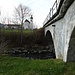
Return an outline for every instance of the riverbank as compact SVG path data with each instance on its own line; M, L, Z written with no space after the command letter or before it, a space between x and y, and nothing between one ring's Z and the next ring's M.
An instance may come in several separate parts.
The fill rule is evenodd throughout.
M43 60L39 60L27 59L19 57L12 57L4 55L0 55L0 75L75 75L75 62L71 63L73 62L65 63L61 60L51 59Z

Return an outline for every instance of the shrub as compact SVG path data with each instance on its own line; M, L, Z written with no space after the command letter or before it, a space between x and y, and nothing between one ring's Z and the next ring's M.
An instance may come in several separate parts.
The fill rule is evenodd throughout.
M8 44L10 48L17 47L25 47L26 45L31 48L32 47L36 45L39 46L46 46L47 44L47 43L44 33L44 28L39 28L41 29L34 29L33 31L31 30L23 30L22 35L22 44L21 41L21 33L19 29L19 31L17 30L6 30L2 31L2 34L1 33L0 36L1 34L3 39L4 37L6 42L8 40L9 40L9 44Z

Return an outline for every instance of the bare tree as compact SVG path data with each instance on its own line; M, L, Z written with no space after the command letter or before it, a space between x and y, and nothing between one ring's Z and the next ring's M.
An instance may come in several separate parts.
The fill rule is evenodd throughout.
M21 4L16 8L15 7L16 16L19 20L21 24L23 24L26 17L28 17L30 15L30 11L32 10L28 9L30 8Z
M2 15L1 19L1 23L4 24L11 24L11 19L8 15L7 17L5 16L3 17Z
M21 4L16 8L15 9L14 16L15 18L14 23L17 23L21 25L21 44L22 42L22 31L24 22L26 18L30 16L31 12L30 8Z
M1 23L4 24L6 23L6 18L4 17L5 18L1 18Z

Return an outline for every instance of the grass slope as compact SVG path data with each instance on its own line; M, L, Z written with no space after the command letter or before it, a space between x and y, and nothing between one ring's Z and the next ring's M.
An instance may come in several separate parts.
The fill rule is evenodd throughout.
M65 63L63 61L54 59L42 60L29 60L24 58L18 57L13 57L2 55L0 55L0 75L75 75L75 62Z

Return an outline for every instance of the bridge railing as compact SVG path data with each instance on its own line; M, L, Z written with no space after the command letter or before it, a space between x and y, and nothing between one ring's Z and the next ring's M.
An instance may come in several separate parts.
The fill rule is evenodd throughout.
M50 7L50 11L45 20L43 23L44 26L52 17L57 11L58 8L60 3L60 0L56 0L52 7L51 9Z

